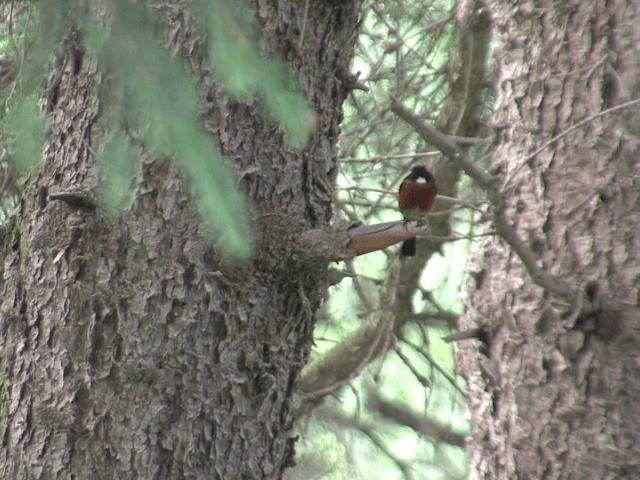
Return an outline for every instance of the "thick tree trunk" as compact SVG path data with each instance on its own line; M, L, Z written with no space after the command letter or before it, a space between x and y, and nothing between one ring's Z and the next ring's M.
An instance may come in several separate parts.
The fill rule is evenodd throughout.
M207 76L205 80L205 121L218 139L225 154L243 178L243 187L251 199L261 239L253 262L233 266L205 242L198 220L176 168L165 162L145 158L140 188L129 214L110 222L87 206L53 199L49 195L64 191L80 191L92 198L97 184L93 150L101 139L100 100L97 94L100 78L94 61L81 51L68 52L51 77L47 93L51 130L42 171L28 181L17 215L8 226L3 251L0 354L2 394L0 477L5 478L225 478L279 478L293 457L293 440L288 438L296 379L310 352L313 313L326 292L326 263L310 265L290 256L293 233L326 224L331 216L331 199L342 101L349 91L348 74L360 2L275 2L259 0L257 6L263 28L273 50L294 64L317 116L317 131L304 149L296 151L286 145L279 130L262 119L254 103L230 100ZM191 52L199 47L178 1L170 7L158 11L179 48Z
M616 1L573 2L494 1L490 3L497 39L497 99L493 124L497 131L492 160L501 188L509 199L508 213L515 227L539 255L541 267L586 293L599 309L595 314L583 315L579 304L570 305L535 285L510 247L496 237L484 243L474 257L467 289L466 327L487 325L486 345L461 344L458 368L469 380L469 401L474 430L470 445L472 479L537 478L570 479L640 478L640 371L637 360L640 349L640 109L637 103L604 115L599 113L639 97L640 8L636 2Z

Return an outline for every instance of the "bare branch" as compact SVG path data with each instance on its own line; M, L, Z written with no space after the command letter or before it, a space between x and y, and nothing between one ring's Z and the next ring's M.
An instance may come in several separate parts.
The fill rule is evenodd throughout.
M419 416L414 413L391 402L386 401L379 396L376 396L370 405L384 416L398 423L409 427L436 443L442 442L455 446L464 447L466 439L464 435L453 432L450 427L435 422L424 416Z
M417 236L426 232L429 228L428 223L396 221L372 225L359 225L353 222L343 222L334 226L310 230L301 233L298 240L297 254L301 257L337 261L383 249L400 242Z
M522 164L525 164L532 159L543 150L575 130L576 130L585 124L591 122L597 118L629 107L638 103L640 103L640 98L636 99L607 109L592 115L591 115L572 126L561 132L525 158Z
M640 99L636 99L620 105L601 111L586 118L565 130L552 138L522 160L519 167L515 169L515 170L505 185L509 185L510 183L521 168L542 151L560 139L584 125L592 121L597 118L631 106L640 103Z
M427 142L434 146L447 158L453 161L460 168L479 184L483 189L488 190L493 188L493 181L492 177L484 172L461 151L454 140L449 136L438 131L430 125L425 122L417 115L412 111L408 109L397 99L391 99L391 110L415 129L418 134Z
M392 339L395 322L395 306L397 285L399 281L400 263L397 258L390 266L386 282L381 288L379 308L351 335L322 356L308 364L301 373L300 382L300 390L305 401L296 414L296 418L303 415L312 408L323 398L356 376L374 359L384 354L387 350Z
M443 337L443 340L448 343L472 339L480 339L482 335L486 335L485 327L477 327L466 330L460 331L450 335Z
M440 150L444 156L452 161L462 169L482 188L487 192L493 207L495 229L497 234L511 246L523 263L534 283L547 290L563 298L572 304L580 298L583 306L582 314L594 311L594 306L585 295L570 284L558 278L538 266L539 260L533 251L514 229L506 214L506 202L502 193L498 189L492 177L480 169L475 163L471 161L450 137L440 132L425 122L416 114L402 105L397 99L391 99L392 111L414 128L422 137L426 141L430 143Z
M408 154L384 155L370 156L366 158L354 157L349 157L339 158L338 161L344 163L360 163L377 162L385 160L400 159L412 158L413 159L429 157L434 156L440 153L436 151L431 151L429 152L419 152Z
M452 385L452 387L465 397L466 397L466 393L462 387L457 383L456 379L443 368L428 352L425 348L415 344L407 339L402 337L402 341L424 357L432 366L436 370Z
M319 418L326 422L330 422L340 427L344 427L359 432L367 437L372 443L376 447L395 464L407 480L413 478L411 471L413 467L411 463L401 459L394 455L384 441L377 427L373 422L364 420L359 416L348 416L336 409L320 408L317 414Z

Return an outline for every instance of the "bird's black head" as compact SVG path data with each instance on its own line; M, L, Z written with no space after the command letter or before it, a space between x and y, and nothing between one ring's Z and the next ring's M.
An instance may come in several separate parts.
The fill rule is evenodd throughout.
M420 178L424 179L427 183L433 181L434 178L430 171L422 164L417 165L413 166L411 172L408 177L411 180L415 181Z

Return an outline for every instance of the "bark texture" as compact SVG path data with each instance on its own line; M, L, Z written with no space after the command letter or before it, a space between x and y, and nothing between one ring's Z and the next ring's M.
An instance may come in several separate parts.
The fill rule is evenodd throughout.
M291 254L292 232L325 226L331 216L331 199L342 102L350 90L348 70L356 33L360 2L297 2L257 0L256 9L272 51L294 64L317 116L318 129L304 149L296 151L286 145L278 128L264 122L254 101L232 101L214 84L200 60L198 41L181 2L164 2L153 9L165 24L169 42L190 55L193 66L204 77L204 120L243 179L242 185L252 202L261 239L253 262L232 266L204 241L199 222L176 168L157 159L144 158L139 191L128 215L110 222L86 205L51 200L49 194L71 190L93 198L97 182L93 151L101 137L99 86L102 79L94 61L80 49L70 47L51 76L47 91L47 111L52 123L43 169L28 180L18 213L6 230L2 261L0 317L0 368L2 395L0 477L17 479L76 478L185 478L196 479L279 478L293 459L293 440L288 437L295 400L296 379L309 354L314 311L326 292L326 262L305 263Z
M519 232L528 238L544 269L584 290L601 308L594 316L579 315L580 306L566 304L533 284L516 255L497 237L484 242L473 257L466 292L468 309L461 328L485 325L488 331L484 345L460 344L458 369L468 378L471 417L474 427L470 442L471 478L488 479L522 478L573 479L640 478L640 244L640 109L637 104L599 117L598 113L639 97L640 8L637 2L617 1L572 2L489 1L497 43L497 95L493 125L496 132L492 164L501 188L509 197L508 212ZM542 149L554 136L559 138ZM571 127L592 116L575 129Z

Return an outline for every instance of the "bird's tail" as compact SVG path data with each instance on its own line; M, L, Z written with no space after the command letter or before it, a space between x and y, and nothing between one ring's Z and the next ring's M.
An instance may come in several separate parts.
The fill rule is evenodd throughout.
M406 240L402 243L401 250L401 255L405 257L407 256L411 256L411 257L416 255L416 238L412 238L407 240Z

